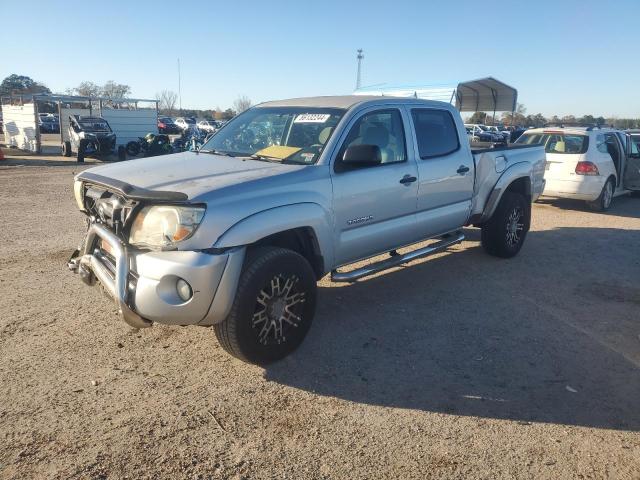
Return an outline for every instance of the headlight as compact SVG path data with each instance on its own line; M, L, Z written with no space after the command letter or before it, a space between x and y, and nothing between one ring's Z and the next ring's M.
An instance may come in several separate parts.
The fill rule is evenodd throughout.
M176 243L191 237L202 220L205 212L205 207L173 206L161 206L145 206L137 215L130 230L129 241L132 245L155 247L171 247Z
M84 200L84 192L83 183L80 181L75 181L74 184L74 196L78 207L81 211L85 211Z

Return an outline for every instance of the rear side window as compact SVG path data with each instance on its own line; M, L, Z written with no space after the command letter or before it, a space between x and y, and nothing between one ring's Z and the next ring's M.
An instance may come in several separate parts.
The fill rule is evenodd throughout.
M427 159L447 155L458 150L460 147L456 126L453 117L448 111L431 109L412 109L411 111L418 145L419 155L421 159Z
M589 139L586 135L558 133L552 133L526 133L519 137L515 143L528 145L537 144L541 144L545 146L545 153L562 154L582 154L587 151L589 143Z

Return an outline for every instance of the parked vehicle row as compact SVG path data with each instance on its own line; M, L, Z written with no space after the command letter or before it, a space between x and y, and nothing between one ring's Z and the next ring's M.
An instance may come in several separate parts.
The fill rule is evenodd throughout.
M178 134L196 127L208 133L213 133L219 129L222 125L222 122L215 120L206 120L208 119L197 120L192 117L178 117L174 120L173 118L166 116L158 117L158 129L159 133L170 134Z
M49 134L55 134L60 133L60 123L58 114L44 113L40 113L38 116L38 124L40 133Z

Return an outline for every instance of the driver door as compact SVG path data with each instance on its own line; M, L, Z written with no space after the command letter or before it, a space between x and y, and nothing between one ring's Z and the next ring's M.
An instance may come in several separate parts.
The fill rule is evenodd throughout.
M418 172L412 151L406 151L413 146L405 140L405 125L411 125L402 110L394 107L390 108L371 107L358 117L352 120L341 140L341 146L332 166L333 202L335 218L335 265L342 265L415 242L417 238L416 217L416 208L418 184ZM374 166L347 167L340 161L347 147L359 144L378 145L382 154L382 163Z
M640 190L640 134L635 134L631 135L627 135L627 147L626 162L623 180L623 185L625 189L632 190Z

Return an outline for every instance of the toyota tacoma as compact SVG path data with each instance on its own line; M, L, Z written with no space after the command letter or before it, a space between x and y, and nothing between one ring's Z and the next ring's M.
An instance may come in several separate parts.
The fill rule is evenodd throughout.
M252 363L265 364L285 357L301 344L314 318L317 280L330 273L334 282L349 282L446 249L464 239L463 226L479 227L485 252L498 257L512 257L520 251L530 226L531 206L544 189L545 148L536 144L471 150L459 112L448 103L409 98L340 96L271 101L251 108L227 123L198 150L95 167L77 174L73 188L78 207L87 217L88 232L67 265L88 285L99 283L116 302L123 320L135 329L160 324L212 326L222 347L232 355ZM385 254L383 260L360 267L348 267L358 261ZM411 248L406 254L397 252L402 246Z

